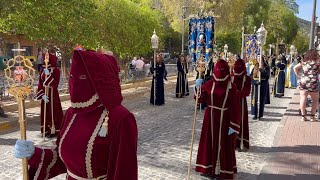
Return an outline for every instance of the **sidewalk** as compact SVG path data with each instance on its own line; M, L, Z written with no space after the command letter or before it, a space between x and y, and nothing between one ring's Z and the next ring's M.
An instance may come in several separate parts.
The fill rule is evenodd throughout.
M125 100L132 100L142 95L149 94L150 92L152 79L147 79L144 81L122 85L122 94ZM17 107L16 103L9 104L9 103L3 106L6 112L5 113L10 117L6 118L0 118L0 134L5 133L18 127L18 114ZM33 123L39 121L40 113L40 101L26 101L26 118L28 124ZM62 107L63 111L67 110L71 106L69 94L61 94L60 97ZM168 77L168 81L165 82L165 89L168 90L168 89L173 90L176 84L176 76ZM189 85L194 84L195 79L191 76L188 76Z
M282 119L278 128L274 145L269 152L269 157L266 164L257 179L260 180L320 180L320 122L302 122L301 117L298 113L299 105L299 93L297 89ZM310 108L308 108L308 112L310 115Z

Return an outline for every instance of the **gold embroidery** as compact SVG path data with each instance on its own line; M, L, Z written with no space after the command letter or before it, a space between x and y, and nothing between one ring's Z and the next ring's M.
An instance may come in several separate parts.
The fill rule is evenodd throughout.
M34 177L35 180L37 180L40 174L43 164L45 155L45 151L43 150L42 149L41 157L41 161L38 168L37 169L36 173Z
M75 119L77 114L74 114L71 120L62 136L60 140L59 147L58 146L59 154L59 155L62 161L63 161L63 159L61 153L61 149L62 143L65 138L65 137L67 134L70 128L73 123L73 122Z
M207 169L208 168L212 168L213 166L214 165L209 165L205 166L200 164L196 164L196 166Z
M100 118L96 126L96 127L93 132L88 143L86 153L85 161L86 165L86 169L88 178L93 178L93 176L91 164L91 157L93 148L93 144L95 139L98 134L98 132L105 118L108 113L109 112L105 109L102 113Z
M108 175L103 175L96 178L90 178L92 179L84 178L80 177L74 174L68 170L67 171L67 175L77 180L106 180L107 176Z
M83 108L88 107L95 103L99 98L99 97L96 93L95 95L91 97L91 99L85 102L71 102L71 107L74 108Z
M54 166L57 160L57 152L56 151L51 149L51 150L53 154L53 158L46 171L46 178L44 179L48 179L49 177L51 168Z

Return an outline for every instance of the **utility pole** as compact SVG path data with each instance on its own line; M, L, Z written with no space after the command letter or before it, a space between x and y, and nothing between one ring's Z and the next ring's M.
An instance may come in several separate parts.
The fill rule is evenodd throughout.
M182 43L181 54L184 54L185 36L185 23L186 15L186 11L188 7L187 4L188 4L188 0L185 0L184 6L182 7L182 11L183 15L182 16L182 22L183 20L182 25L183 23L182 28Z
M314 34L316 33L314 33L316 21L316 8L317 0L314 0L313 8L313 12L311 26L310 36L309 45L309 49L313 49L314 47Z

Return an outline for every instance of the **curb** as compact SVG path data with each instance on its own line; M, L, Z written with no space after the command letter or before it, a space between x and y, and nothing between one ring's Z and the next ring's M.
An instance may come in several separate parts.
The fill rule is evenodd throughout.
M140 81L121 85L121 89L122 91L127 90L133 88L145 87L149 87L152 80L151 77L149 77L145 79ZM9 104L4 104L2 105L2 109L6 112L13 112L17 111L18 108L17 103L11 103ZM26 99L25 104L26 109L32 108L40 106L41 102L40 100L27 100ZM61 94L60 97L60 101L62 102L70 100L70 98L69 94ZM168 76L168 81L170 80L174 80L177 76L170 76L169 78ZM193 77L189 75L189 79L191 77Z
M133 88L137 89L139 91L129 93L123 92L123 96L125 100L132 100L147 93L149 94L152 79L141 82L135 83L131 83L128 85L124 87L122 87L122 91L126 91L127 90ZM18 118L16 117L11 117L13 116L6 118L0 118L0 134L2 134L11 131L19 126ZM33 108L40 106L40 101L38 100L36 101L26 101L26 109ZM16 112L17 110L17 105L18 104L14 103L3 107L4 110L8 112ZM38 120L39 120L39 116L36 116L32 117L27 117L27 127L29 123L30 124L35 123L37 119ZM67 94L65 94L60 96L61 103L62 102L70 100L70 96ZM174 88L176 84L175 82L168 82L170 83L163 85L167 88ZM193 76L189 76L188 78L189 86L195 84ZM170 76L172 77L168 77L168 81L172 81L176 79L178 77L174 76ZM66 109L62 111L65 113ZM8 111L8 109L10 110L12 111ZM4 120L3 122L1 121Z

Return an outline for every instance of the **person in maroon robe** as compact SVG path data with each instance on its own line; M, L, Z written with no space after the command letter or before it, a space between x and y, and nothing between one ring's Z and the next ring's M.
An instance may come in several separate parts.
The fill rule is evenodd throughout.
M121 105L122 99L120 80L118 76L119 70L116 59L112 56L91 51L74 50L73 54L70 75L69 87L71 100L71 107L67 110L61 130L56 142L56 148L52 149L45 149L38 147L33 147L32 142L19 140L16 142L15 151L15 157L20 158L29 157L29 171L31 179L49 179L63 173L67 173L66 179L70 180L89 179L124 180L138 180L137 155L137 127L134 115Z
M49 53L49 58L48 67L44 67L44 68L40 73L39 81L38 86L38 90L36 95L36 99L41 101L41 111L40 115L41 119L41 134L43 133L44 119L46 120L45 125L45 136L50 137L57 136L60 130L61 125L63 120L63 113L60 100L58 89L60 78L60 71L57 67L57 57L53 54ZM47 92L45 92L45 87L47 87ZM43 111L46 107L46 112Z
M240 130L239 134L237 138L237 146L240 150L244 150L244 148L249 149L249 129L248 114L248 110L246 97L250 95L251 87L251 78L247 74L245 63L242 59L238 59L235 63L233 71L234 70L233 82L237 87L237 94L240 99L241 109L240 114L241 112Z
M213 71L213 78L207 82L202 86L200 102L207 102L208 106L205 112L199 146L195 170L203 174L215 177L216 176L223 179L232 179L237 170L236 165L235 148L234 137L233 133L239 133L240 127L240 107L239 100L237 97L237 91L236 86L231 81L228 63L223 60L219 60L216 64Z

